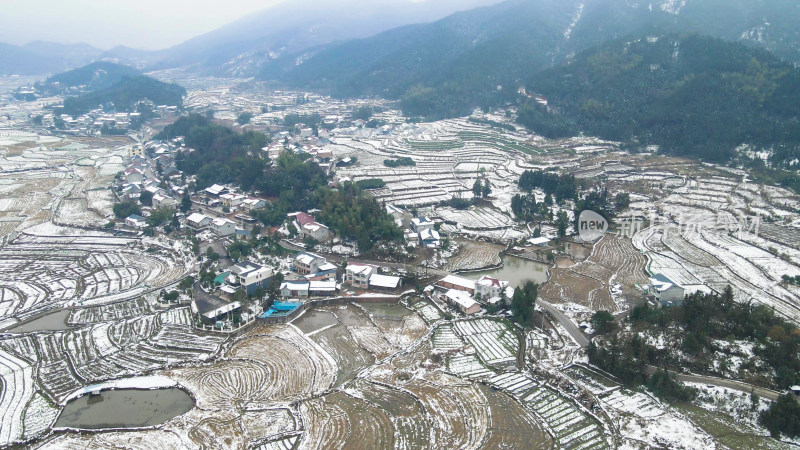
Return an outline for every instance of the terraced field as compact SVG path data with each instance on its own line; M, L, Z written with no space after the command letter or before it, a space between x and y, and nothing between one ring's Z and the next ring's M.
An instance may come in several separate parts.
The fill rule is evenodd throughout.
M13 317L24 319L47 310L64 306L72 302L95 304L109 303L129 298L135 298L149 287L163 286L176 281L182 277L187 269L175 260L179 257L166 251L162 254L133 251L130 247L139 240L100 234L88 236L46 236L23 234L0 250L0 310L5 320Z
M544 420L555 439L558 448L569 449L604 449L609 448L609 444L605 441L603 430L595 419L585 413L571 402L553 390L547 387L542 387L533 390L523 398L524 404L539 417Z

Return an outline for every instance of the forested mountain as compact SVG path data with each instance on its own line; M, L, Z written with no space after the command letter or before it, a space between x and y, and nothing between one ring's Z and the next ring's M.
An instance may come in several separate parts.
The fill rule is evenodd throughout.
M403 100L403 108L408 114L440 117L465 114L473 107L495 105L513 96L519 86L535 72L558 63L578 52L602 43L640 32L696 31L766 49L792 61L800 61L800 6L789 0L704 0L632 2L625 0L511 0L500 4L455 14L435 23L402 27L368 38L329 46L314 53L305 52L280 58L264 66L261 78L282 80L295 86L326 89L338 96L379 95Z
M146 76L142 75L133 77L125 77L110 87L89 92L73 97L69 97L64 100L63 112L74 115L83 113L96 108L112 104L117 111L131 111L134 105L139 101L147 99L158 105L182 106L186 92L184 88L175 84L165 83Z
M43 83L36 86L42 88L49 87L54 89L63 90L80 87L87 91L91 91L108 88L119 82L124 78L136 77L142 75L140 71L131 67L103 61L97 61L82 67L54 75L50 77Z
M650 35L616 41L582 52L568 62L534 75L526 84L528 90L546 96L550 112L532 100L520 108L519 121L537 132L553 137L574 135L580 132L620 141L638 140L639 145L657 144L666 152L720 161L727 160L741 143L763 148L800 144L800 71L766 51L704 36L671 34L662 36Z
M437 20L459 10L465 10L476 6L495 3L500 0L446 0L428 1L384 0L380 2L366 2L359 0L292 0L282 2L176 46L148 55L155 67L187 67L200 71L239 76L256 74L262 64L284 54L300 54L311 48L356 38L362 38L403 25Z

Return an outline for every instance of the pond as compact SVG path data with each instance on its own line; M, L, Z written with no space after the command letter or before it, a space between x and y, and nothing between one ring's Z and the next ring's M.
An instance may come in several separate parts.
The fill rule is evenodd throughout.
M510 286L515 288L521 286L523 282L530 280L536 283L542 284L547 281L549 265L542 263L525 259L511 255L505 255L502 257L503 265L501 268L461 274L465 278L476 280L486 275L502 280L509 281Z
M305 313L291 323L303 332L307 334L326 327L338 324L339 322L331 312L314 309L305 311Z
M88 394L69 401L64 408L55 423L55 427L68 427L86 429L126 428L137 428L154 426L162 424L171 419L190 411L194 406L194 401L188 393L178 388L144 390L140 389L121 389L104 391L97 395Z
M66 322L70 314L70 310L60 310L46 315L24 324L18 325L8 330L9 333L29 333L41 331L58 331L70 329Z

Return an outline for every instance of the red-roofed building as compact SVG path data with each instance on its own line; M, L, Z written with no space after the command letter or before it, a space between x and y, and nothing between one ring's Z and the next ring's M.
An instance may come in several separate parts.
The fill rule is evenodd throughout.
M328 227L315 221L315 217L303 212L289 214L294 217L294 224L302 238L311 237L317 241L322 242L329 240L333 237L333 233L328 228Z
M487 299L495 297L501 297L508 286L508 282L487 276L482 276L475 284L476 288L475 291L477 296L482 299Z

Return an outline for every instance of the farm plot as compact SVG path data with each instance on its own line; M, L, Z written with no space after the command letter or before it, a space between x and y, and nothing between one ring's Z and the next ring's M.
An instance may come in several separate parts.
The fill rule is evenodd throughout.
M91 448L124 448L141 450L188 449L189 447L183 443L177 435L171 432L162 430L148 430L133 432L86 433L80 434L63 434L54 436L38 448L45 450L75 450Z
M402 450L409 450L423 448L429 445L431 426L426 420L420 420L421 417L425 417L425 411L423 407L414 396L404 390L386 385L358 380L356 385L359 395L365 400L377 406L389 416L395 431L395 448Z
M34 395L34 389L33 368L30 363L9 352L0 350L0 388L0 409L3 415L3 419L0 423L0 445L9 445L23 438L25 408Z
M592 255L586 260L571 267L575 272L601 280L608 285L612 279L616 283L628 286L632 286L638 283L646 283L648 279L645 269L646 259L633 245L630 240L608 234L595 244Z
M241 415L241 419L244 429L247 430L248 437L251 442L264 440L273 436L280 435L294 431L296 428L295 419L290 409L283 408L282 408L255 411L247 411Z
M152 312L152 308L150 304L142 298L133 299L122 302L99 306L93 306L88 308L76 309L71 312L67 322L71 325L87 324L113 321L146 315Z
M489 449L495 448L500 449L523 449L528 448L545 449L554 448L554 443L552 437L544 431L532 414L511 398L501 392L483 388L483 394L486 398L490 407L491 419L488 436L481 447Z
M430 324L439 320L443 317L439 309L433 305L430 301L426 300L420 300L413 304L412 303L412 308L418 312L426 322Z
M518 339L512 330L504 323L488 319L475 319L455 322L454 328L458 334L474 347L479 357L488 365L505 365L516 361L518 348Z
M618 384L603 376L590 371L582 367L574 366L564 371L563 373L579 383L593 394L598 395L606 393L620 386Z
M377 360L381 360L393 354L396 350L389 342L379 328L370 324L366 326L350 326L346 328L358 345L371 353Z
M254 372L246 382L239 377L226 375L224 369L215 365L209 366L209 370L217 374L212 376L219 378L224 377L224 383L242 384L247 392L261 391L257 393L264 402L287 402L311 396L327 389L333 384L337 369L336 362L323 350L289 326L281 326L270 328L259 328L234 345L230 352L230 358L249 361L262 367L256 370L255 366L243 366L242 372ZM199 389L205 389L203 385L199 385Z
M482 364L476 355L455 355L447 358L447 369L452 373L463 378L474 379L484 379L494 375L495 373Z
M665 407L649 396L642 393L633 392L626 389L619 389L601 396L601 400L606 406L605 410L616 420L623 439L639 443L643 442L650 446L664 446L670 448L684 448L688 449L713 447L714 442L712 438L693 423L673 409Z
M596 420L584 412L573 403L548 387L542 387L535 390L522 399L524 404L546 423L551 434L554 438L558 448L571 449L603 449L608 448L608 444L605 440L602 429Z
M26 440L39 436L46 432L58 415L60 410L53 405L45 396L38 392L36 392L28 404L24 416L24 434L23 438Z
M432 342L434 350L450 351L451 350L458 350L464 347L464 343L461 339L455 332L451 324L442 324L434 332L432 336Z
M447 261L444 270L451 272L467 270L475 270L500 265L502 261L499 255L504 248L503 246L496 244L467 240L457 239L456 242L459 249L458 253Z
M136 240L103 236L40 236L24 234L0 250L0 297L0 311L6 316L29 317L47 309L64 306L76 302L100 303L124 300L142 291L146 283L155 286L168 284L181 277L184 269L182 264L177 264L168 257L154 254L139 254L128 251L125 247ZM78 315L75 320L84 320ZM123 309L130 306L119 306Z
M351 448L361 448L365 443L369 443L370 448L379 449L389 449L394 448L395 436L394 426L389 416L383 410L372 403L359 398L352 397L342 392L335 392L328 395L309 400L300 405L306 430L300 443L300 447L306 449Z
M500 212L490 208L475 207L468 210L458 210L443 208L436 211L438 215L448 222L456 224L461 227L476 231L495 230L501 230L510 228L514 225L513 220L508 216Z
M612 300L607 287L597 279L578 273L569 269L559 268L552 268L549 280L540 287L539 294L543 299L551 303L575 303L596 311L604 309L613 312L618 310L618 306Z
M175 369L167 372L167 376L178 380L180 384L186 387L196 395L198 407L205 409L260 408L266 408L290 400L300 398L296 393L284 391L279 393L287 396L277 395L275 388L280 383L275 372L265 365L253 362L241 360L221 361L207 367L195 367Z
M486 381L487 383L501 390L505 391L516 398L520 397L538 385L538 383L528 376L521 373L511 372L507 372L495 376Z
M214 336L198 336L192 333L188 327L164 326L158 323L157 314L113 323L107 322L68 331L33 335L11 340L2 341L3 346L19 354L39 355L38 380L45 393L57 403L61 403L70 395L85 385L162 368L171 364L193 362L206 359L217 351L225 338Z
M424 336L429 330L424 320L414 314L410 314L399 320L393 320L381 318L374 318L373 320L383 338L396 350L406 348Z
M482 391L475 384L463 381L455 377L440 373L430 374L428 378L416 378L401 386L408 392L414 395L424 407L428 415L432 420L432 430L429 444L431 448L478 448L486 438L488 432L490 417L490 412L487 400Z

